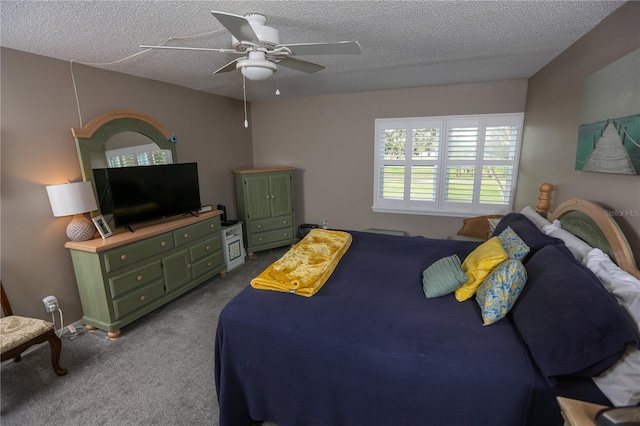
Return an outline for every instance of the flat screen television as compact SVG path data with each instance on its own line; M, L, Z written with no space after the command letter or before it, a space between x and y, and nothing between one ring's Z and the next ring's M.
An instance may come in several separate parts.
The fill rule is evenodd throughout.
M179 164L128 167L118 168L94 169L94 180L102 214L113 214L114 227L129 227L132 231L132 225L157 219L198 211L201 207L197 163L181 163Z

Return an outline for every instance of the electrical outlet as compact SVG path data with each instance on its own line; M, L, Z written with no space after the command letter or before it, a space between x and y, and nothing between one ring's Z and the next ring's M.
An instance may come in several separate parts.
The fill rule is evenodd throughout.
M59 307L58 302L56 297L52 295L45 297L42 301L44 305L46 313L50 313L56 311Z

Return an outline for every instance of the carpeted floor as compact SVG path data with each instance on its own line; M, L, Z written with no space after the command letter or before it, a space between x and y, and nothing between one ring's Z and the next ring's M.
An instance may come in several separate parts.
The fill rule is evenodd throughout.
M242 266L222 277L217 276L175 300L122 329L122 336L117 340L111 342L103 331L85 332L72 340L63 335L61 365L69 370L66 376L58 377L51 367L49 346L45 343L25 355L18 364L8 360L1 365L1 405L0 422L3 426L20 425L218 425L218 409L214 378L214 340L218 317L221 309L257 275L286 252L287 247L257 253Z

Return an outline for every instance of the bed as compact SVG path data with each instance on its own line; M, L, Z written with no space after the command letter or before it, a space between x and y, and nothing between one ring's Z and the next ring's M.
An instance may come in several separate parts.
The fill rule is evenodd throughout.
M311 298L247 287L221 311L216 337L215 372L221 426L255 425L267 420L282 426L315 425L562 425L562 419L555 397L565 396L605 405L613 404L590 377L614 368L629 351L638 347L638 331L622 305L601 285L583 284L598 277L579 262L572 250L601 247L630 276L640 277L626 240L613 220L596 204L571 199L537 223L524 213L508 214L496 227L494 237L513 231L530 247L528 253L518 255L528 277L511 304L511 310L493 323L483 325L486 311L473 296L460 303L457 292L431 297L426 297L425 271L445 258L466 259L480 250L481 243L350 231L350 246L322 287ZM561 221L563 233L573 229L581 236L576 249L566 235L552 236ZM590 346L576 350L575 344ZM563 323L563 330L553 329Z

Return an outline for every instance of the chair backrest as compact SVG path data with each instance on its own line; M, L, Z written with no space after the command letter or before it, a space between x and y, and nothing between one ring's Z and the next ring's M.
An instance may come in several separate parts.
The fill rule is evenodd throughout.
M1 282L0 283L0 295L2 311L3 316L8 316L13 315L12 310L5 292Z

